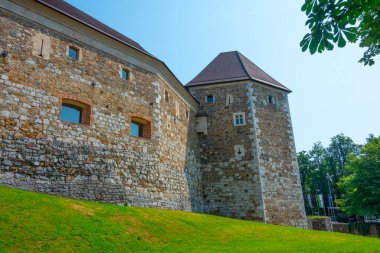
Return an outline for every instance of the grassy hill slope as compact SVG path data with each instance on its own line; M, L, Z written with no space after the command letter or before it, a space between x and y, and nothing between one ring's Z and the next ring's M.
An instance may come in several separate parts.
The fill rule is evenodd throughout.
M380 252L380 239L363 237L329 232L322 232L270 225L193 213L130 207L120 207L112 205L73 200L4 187L0 187L0 252L134 252L285 252Z

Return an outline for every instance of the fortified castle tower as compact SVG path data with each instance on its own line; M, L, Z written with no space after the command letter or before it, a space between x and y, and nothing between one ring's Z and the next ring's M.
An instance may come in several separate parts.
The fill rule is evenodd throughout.
M287 95L290 90L272 78L239 52L220 53L197 77L187 84L191 94L200 102L201 111L197 116L197 130L200 134L202 183L205 212L231 217L264 221L276 224L290 224L294 226L306 226L303 200Z
M35 191L68 197L127 205L192 211L301 227L306 227L303 202L287 98L289 90L270 77L238 52L222 53L193 80L185 88L165 64L148 52L137 43L62 0L0 0L0 127L0 184Z

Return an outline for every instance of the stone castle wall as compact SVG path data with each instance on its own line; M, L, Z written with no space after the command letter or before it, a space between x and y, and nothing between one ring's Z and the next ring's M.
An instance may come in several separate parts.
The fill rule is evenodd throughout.
M0 184L74 198L130 205L194 211L279 224L306 227L306 222L288 103L286 93L254 82L241 82L190 88L190 92L200 103L200 109L207 113L207 134L198 134L196 128L196 108L180 94L162 73L156 72L152 62L145 58L139 58L127 49L115 49L117 45L107 42L107 38L91 39L92 34L87 35L65 25L67 20L61 24L17 6L13 6L7 1L0 4L9 4L20 16L0 8L0 52L7 51L9 55L0 58ZM60 120L62 102L67 100L75 100L88 106L85 112L86 124L74 124ZM148 138L131 136L131 117L138 117L150 123ZM234 126L233 113L245 113L245 125ZM69 46L79 50L78 59L72 60L67 57ZM266 99L269 94L276 98L276 105L268 105ZM129 71L129 77L126 81L120 77L122 69ZM206 95L214 95L215 103L205 103ZM34 2L28 2L32 8Z
M198 87L194 86L190 88L190 92L200 101L204 111L208 114L208 134L201 137L202 182L204 193L204 203L205 211L215 214L246 219L260 220L274 224L289 225L303 227L307 227L293 136L288 104L286 93L254 83L229 83L225 84L217 84ZM233 113L245 113L246 126L233 126ZM204 98L208 95L215 95L215 103L206 103ZM267 96L274 96L275 104L268 104ZM227 105L227 97L232 95L234 103ZM242 154L236 153L240 149Z
M229 217L254 220L263 221L263 212L261 188L257 163L255 159L256 150L252 143L251 135L252 137L253 125L249 122L243 126L234 126L233 121L233 113L241 112L245 113L247 119L249 114L245 83L226 86L217 86L191 87L190 91L195 98L201 103L201 107L207 114L207 135L202 135L200 138L202 169L202 180L205 212ZM213 95L215 99L215 103L206 103L205 98L208 95ZM227 96L232 96L233 103L227 102Z
M265 87L261 85L257 85L253 84L247 84L248 92L247 94L250 98L252 115L255 126L256 144L258 152L258 157L265 211L265 220L273 224L288 225L307 228L307 224L297 159L289 107L287 93L278 90ZM275 104L268 104L267 96L273 96L275 100Z
M0 184L29 189L68 197L134 205L174 209L202 211L202 205L198 139L195 132L194 111L157 75L58 33L20 17L0 9L0 51L6 50L10 55L0 60ZM67 123L60 120L62 99L74 99L90 106L89 125ZM152 132L150 139L130 136L131 117L136 115L151 120ZM71 60L66 56L69 46L79 49L79 60ZM130 74L129 80L121 80L120 73L122 68L127 69ZM41 55L36 49L43 38L45 43ZM169 96L169 101L163 100L166 92Z

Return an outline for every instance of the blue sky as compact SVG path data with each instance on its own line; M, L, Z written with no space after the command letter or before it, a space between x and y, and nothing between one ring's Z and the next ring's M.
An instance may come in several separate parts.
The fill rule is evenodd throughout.
M377 57L377 63L371 67L365 67L357 62L365 51L352 43L344 48L312 56L308 53L302 53L299 47L300 40L307 31L305 26L306 16L300 10L303 0L275 0L270 1L250 0L135 0L109 0L105 1L95 0L68 0L68 2L136 41L148 51L165 62L180 80L185 84L196 75L220 52L238 50L276 79L293 91L289 97L297 150L310 149L314 142L321 141L326 146L333 135L344 133L358 143L363 143L370 132L378 136L380 132L380 57Z

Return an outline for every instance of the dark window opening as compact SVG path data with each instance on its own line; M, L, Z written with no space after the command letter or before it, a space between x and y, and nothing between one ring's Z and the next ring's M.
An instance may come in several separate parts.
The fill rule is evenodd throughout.
M166 102L169 102L169 95L167 90L165 90L165 94L164 97Z
M79 54L79 50L75 48L71 47L69 47L68 56L69 58L74 59L78 59Z
M82 122L82 108L81 108L77 106L65 103L62 104L61 115L61 120L68 122L79 124L83 123Z
M186 110L186 115L185 113L187 120L189 117L189 112L190 111Z
M150 139L151 137L151 125L150 121L140 118L136 117L132 117L131 120L131 127L130 132L131 136L138 137L146 138Z
M206 98L206 102L209 103L214 103L214 96L212 95L207 95Z
M41 44L39 56L42 57L43 57L44 42L44 41L42 38Z
M121 76L122 80L128 80L129 75L129 71L128 71L124 69L122 69L122 71Z
M268 104L273 104L271 105L275 104L275 100L274 96L270 95L268 97Z

